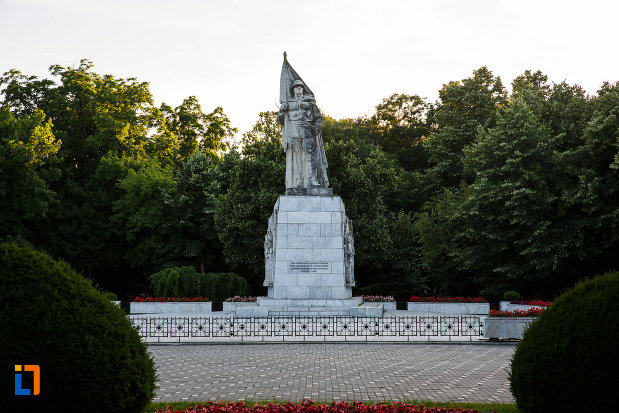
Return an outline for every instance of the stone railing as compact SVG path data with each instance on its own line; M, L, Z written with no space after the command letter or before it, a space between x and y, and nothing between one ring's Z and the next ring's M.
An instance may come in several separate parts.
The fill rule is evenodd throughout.
M385 342L430 341L469 341L480 339L483 331L483 318L475 316L412 316L390 317L308 316L282 316L243 318L233 317L214 317L129 315L129 319L141 336L147 342L261 342L321 342L364 341Z

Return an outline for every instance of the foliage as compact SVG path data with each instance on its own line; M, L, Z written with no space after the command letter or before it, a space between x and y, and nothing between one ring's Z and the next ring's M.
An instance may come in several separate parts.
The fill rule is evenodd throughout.
M425 167L427 160L427 154L423 146L424 139L428 134L430 129L426 121L426 113L429 107L418 95L396 94L384 99L377 107L374 114L365 121L369 128L368 142L378 145L386 152L396 156L401 166L408 170Z
M233 136L238 130L232 127L228 118L221 107L217 107L214 111L208 114L203 113L200 104L195 96L191 96L186 99L177 108L172 108L164 103L158 110L152 110L156 117L154 124L160 127L158 137L165 138L155 140L152 146L154 153L162 152L179 160L184 160L199 150L215 155L223 153L228 147Z
M116 294L112 292L108 292L103 294L105 298L112 301L116 301L118 298Z
M619 336L615 333L619 327L619 309L616 298L619 294L619 272L614 271L580 282L572 289L559 296L551 306L525 331L522 342L518 346L512 359L510 376L511 390L520 409L525 412L568 411L601 411L616 403L616 375L619 368L619 355L616 350L619 345Z
M253 292L258 292L264 278L264 251L263 246L266 223L273 210L273 206L279 195L284 192L285 159L277 131L275 115L271 113L261 113L259 121L251 132L245 135L245 145L241 152L232 151L225 156L221 165L221 169L224 176L223 180L229 182L227 192L223 193L216 202L214 214L214 222L226 262L249 281Z
M200 297L209 297L211 300L220 302L229 297L240 295L246 295L249 291L249 286L246 280L233 273L213 273L201 274L197 273L193 267L187 266L179 268L177 267L171 268L167 268L157 273L153 274L149 277L151 288L156 297L185 297L189 298Z
M0 304L0 319L3 323L0 332L0 345L7 358L3 365L8 369L8 364L37 364L41 367L42 389L40 396L10 400L18 410L35 411L61 410L69 400L81 409L94 412L138 412L153 398L155 386L155 368L146 348L121 309L112 303L65 263L51 259L48 255L27 248L5 243L0 245L0 291L3 298ZM4 375L1 380L3 389L10 389L9 375Z
M395 300L393 296L377 296L361 295L360 298L365 302L394 302Z
M404 406L413 405L423 406L427 409L434 408L436 413L442 412L443 413L447 412L449 408L456 409L454 413L458 411L457 409L468 409L469 412L477 411L481 413L517 413L518 410L515 404L507 403L487 403L455 402L415 401L404 402ZM211 403L207 402L167 402L165 403L152 403L143 411L146 413L165 412L170 411L182 413L195 408L210 406L215 410L223 410L229 407L234 410L234 404L226 402ZM249 408L257 409L266 405L284 404L289 406L289 402L247 402L241 402ZM329 410L332 404L321 404L322 410ZM363 402L367 409L376 405L371 402ZM383 403L377 403L376 408L382 408ZM386 403L389 405L396 405L396 403ZM292 407L298 407L298 403Z
M201 295L201 282L200 277L193 267L187 266L179 268L167 268L150 276L149 277L151 289L156 297L196 297Z
M619 188L619 83L604 83L596 95L588 96L580 86L550 82L543 72L528 70L513 80L509 96L500 79L484 66L461 81L445 82L434 105L411 93L395 93L379 102L373 113L353 119L334 119L325 114L322 129L331 187L345 202L347 215L354 221L357 294L397 295L399 301L411 295L485 295L497 300L508 289L533 297L549 297L581 277L616 267L619 242L617 195ZM91 61L83 60L74 67L51 66L49 80L11 70L0 76L0 239L28 243L63 258L100 285L126 299L146 291L147 275L167 267L193 266L203 272L236 272L248 280L254 294L263 292L263 246L265 226L277 198L283 191L285 164L276 112L261 112L253 129L244 135L238 147L229 146L236 131L221 108L204 110L193 95L176 107L163 103L156 107L147 82L96 73Z
M190 298L186 297L147 297L143 298L141 297L137 297L132 301L141 303L146 302L209 302L208 297L203 297L199 296Z
M226 302L255 302L257 301L257 297L253 296L240 296L236 295L238 296L229 297L224 300Z
M36 110L30 115L25 115L18 118L6 107L0 107L0 211L0 237L7 235L26 238L31 238L32 234L28 230L28 224L46 215L55 197L55 193L51 191L45 179L55 178L58 173L57 169L49 170L48 166L51 159L58 151L62 143L53 134L51 121L47 119L42 111Z
M522 297L520 295L517 291L511 290L507 291L503 294L503 299L506 300L510 301L513 300L518 300Z
M537 317L541 316L544 309L533 307L526 310L515 310L511 311L505 310L490 310L488 317Z
M169 263L169 250L170 246L167 241L171 230L167 224L168 220L168 214L164 200L164 190L171 191L174 185L172 167L162 167L154 158L140 162L137 171L131 169L126 177L118 182L118 186L123 192L122 197L113 203L114 214L114 222L121 228L129 247L124 258L135 267L141 267L151 269L160 268Z
M175 173L173 187L162 187L163 201L168 214L165 224L169 229L167 237L169 261L177 265L188 263L200 268L202 273L207 270L216 271L224 268L223 258L221 252L221 248L214 222L214 211L218 196L223 192L222 174L219 168L219 159L211 154L199 151L185 159Z
M243 296L249 294L249 286L246 280L234 273L209 273L201 276L201 291L208 296L214 301L219 302L223 302L226 298L236 296Z
M507 94L499 77L495 77L487 67L483 67L473 72L473 76L461 81L453 81L445 84L439 92L439 101L430 109L428 117L435 130L425 142L429 157L430 168L426 171L426 178L428 195L433 196L441 192L441 188L457 188L462 181L469 178L463 173L462 160L462 150L474 142L479 128L488 128L494 126L498 110L507 104Z
M163 409L154 411L157 413L188 413L217 412L222 411L238 413L262 412L267 413L304 412L318 412L350 413L354 412L393 413L397 412L406 413L479 413L476 409L472 408L448 407L427 407L422 403L406 403L402 402L390 403L365 403L356 401L351 403L339 401L327 403L314 402L310 400L304 400L300 402L289 402L258 404L254 404L243 402L232 402L228 403L214 402L207 402L203 404L197 404L189 406L185 410Z
M448 303L487 303L488 301L481 297L422 297L414 296L409 299L410 302L425 302Z

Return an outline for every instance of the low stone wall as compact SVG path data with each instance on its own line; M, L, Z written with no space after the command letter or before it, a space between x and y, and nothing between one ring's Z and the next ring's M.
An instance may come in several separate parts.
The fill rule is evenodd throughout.
M532 308L546 309L548 307L542 306L533 305L517 304L512 304L508 302L499 308L504 311L513 311L517 310L522 311L526 311Z
M364 301L364 303L369 305L376 304L382 305L384 310L396 310L396 302L394 301L387 302L379 301L381 302L375 301Z
M208 313L212 312L212 302L130 302L130 314L160 314L183 313Z
M226 312L236 311L237 308L242 307L256 307L258 303L254 302L223 302L223 311Z
M506 338L521 339L523 336L524 332L533 321L537 319L536 317L487 317L483 323L484 337L494 339L508 339Z
M486 315L490 312L490 307L489 303L447 303L425 302L407 302L407 309L409 311L423 313L456 314L467 314Z

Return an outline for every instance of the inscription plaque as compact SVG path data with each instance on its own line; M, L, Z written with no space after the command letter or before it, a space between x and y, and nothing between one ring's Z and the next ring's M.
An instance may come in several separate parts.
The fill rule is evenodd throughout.
M289 262L289 273L331 273L331 263L327 261L302 261L300 262Z

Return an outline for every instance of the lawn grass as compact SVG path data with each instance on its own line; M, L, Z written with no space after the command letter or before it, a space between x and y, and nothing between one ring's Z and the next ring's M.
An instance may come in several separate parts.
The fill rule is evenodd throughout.
M405 403L418 404L422 404L427 407L436 407L455 408L460 407L466 409L475 409L481 413L519 413L516 404L504 403L494 403L446 402L418 401L414 400L412 401L405 401ZM203 404L207 402L160 402L149 404L143 413L152 413L159 409L164 411L168 405L175 410L183 411L192 406ZM261 401L259 402L251 401L244 402L249 406L257 404L280 403L285 403L281 401ZM232 403L229 400L221 403ZM331 402L323 402L328 404ZM371 404L372 402L367 403Z

